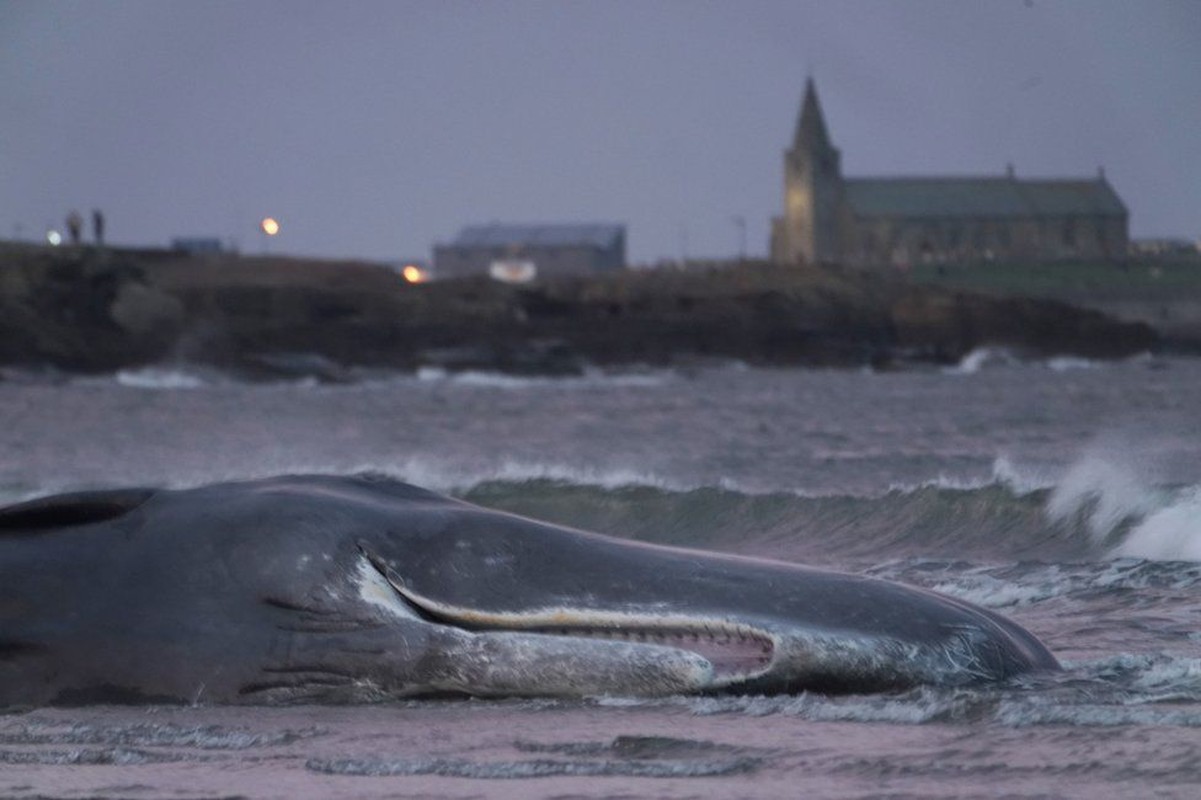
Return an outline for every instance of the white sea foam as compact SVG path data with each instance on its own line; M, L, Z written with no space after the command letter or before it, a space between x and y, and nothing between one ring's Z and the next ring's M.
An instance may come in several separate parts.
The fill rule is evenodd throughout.
M1029 465L1018 465L1006 456L999 456L993 461L991 473L987 476L974 477L941 475L916 483L891 483L882 495L894 493L909 494L930 488L953 491L972 491L997 486L1001 486L1020 496L1052 487L1056 484L1049 470Z
M1024 576L1021 584L981 573L970 573L931 587L936 591L963 599L978 605L991 608L999 608L1026 605L1066 594L1074 588L1074 582L1055 567L1051 567L1045 574L1038 576L1031 574Z
M1159 502L1159 493L1149 481L1146 470L1140 470L1135 462L1109 453L1099 448L1094 448L1070 467L1059 481L1047 503L1046 514L1053 522L1062 522L1082 516L1095 542L1103 543L1125 522L1153 511Z
M1169 502L1166 506L1149 513L1141 521L1134 525L1115 549L1115 555L1158 560L1172 560L1201 561L1201 487L1192 487Z
M207 385L206 381L196 374L178 368L146 367L145 368L120 370L115 374L115 379L120 385L133 388L163 390L197 389Z
M1201 561L1201 486L1167 489L1154 485L1154 466L1134 450L1115 455L1112 443L1108 449L1093 448L1066 471L1047 502L1046 514L1054 522L1082 519L1095 542L1110 545L1112 556L1155 560Z
M664 370L650 372L619 372L611 373L600 370L587 370L581 375L559 376L522 376L495 372L470 370L459 372L452 372L440 367L426 366L418 368L415 376L418 381L428 383L443 383L459 387L491 389L520 390L549 388L581 389L611 387L660 387L674 378L674 372Z
M941 475L918 483L891 483L884 495L895 493L905 495L911 494L928 489L936 489L954 491L971 491L986 488L995 482L989 478L972 478Z
M827 493L753 488L732 479L688 482L670 478L654 471L619 467L585 467L556 462L524 461L486 461L467 464L423 456L391 459L353 460L302 460L288 454L275 458L261 454L252 462L243 461L232 467L227 462L177 475L164 483L171 488L184 489L221 481L253 480L287 474L351 475L362 473L376 473L438 492L460 495L485 484L494 483L521 484L542 481L611 491L621 489L646 488L675 493L711 489L752 496L783 494L810 499L832 496ZM37 488L33 494L79 489L73 485ZM130 476L129 482L146 481L144 477Z
M1010 457L1004 455L996 457L993 463L992 481L1009 489L1019 496L1054 487L1056 483L1055 477L1049 469L1028 464L1017 464Z
M981 347L973 350L963 357L957 365L943 369L946 374L961 375L973 375L980 372L982 368L997 366L1007 366L1015 364L1017 360L1012 353L1003 348L987 347Z
M424 381L431 382L444 380L451 374L445 369L440 367L430 366L422 366L417 369L415 376L419 381Z
M1132 682L1135 688L1143 691L1158 692L1169 690L1177 694L1188 689L1194 692L1201 691L1201 658L1174 657L1149 666ZM1162 699L1162 695L1157 695L1155 699Z
M1047 367L1056 372L1063 372L1082 369L1093 369L1102 366L1099 362L1088 359L1070 356L1060 356L1048 359L1046 363Z
M1008 349L999 347L981 347L973 350L966 355L954 366L945 368L942 372L952 375L974 375L986 369L1024 365L1036 367L1042 366L1056 372L1103 368L1106 362L1068 355L1053 356L1041 361L1023 359Z
M582 468L556 463L510 461L473 467L455 466L424 459L410 459L387 464L371 463L359 464L352 472L377 471L436 491L461 492L489 482L522 483L541 480L596 487L610 490L638 486L655 488L671 491L686 491L697 488L666 479L652 472L630 469Z

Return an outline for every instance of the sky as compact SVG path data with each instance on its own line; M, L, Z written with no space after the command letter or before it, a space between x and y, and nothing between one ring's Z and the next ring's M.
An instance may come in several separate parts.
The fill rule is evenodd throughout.
M782 153L791 140L806 77L813 75L845 175L1000 175L1011 162L1020 177L1094 176L1101 165L1130 210L1132 236L1201 238L1201 3L1196 0L883 0L491 2L229 2L0 0L0 238L40 238L72 209L105 211L110 242L158 247L178 236L218 236L253 254L266 246L257 222L269 214L282 224L270 251L322 257L398 260L428 258L433 243L449 241L463 225L484 223L613 222L626 224L630 262L735 256L744 245L749 256L766 254L770 218L782 208Z

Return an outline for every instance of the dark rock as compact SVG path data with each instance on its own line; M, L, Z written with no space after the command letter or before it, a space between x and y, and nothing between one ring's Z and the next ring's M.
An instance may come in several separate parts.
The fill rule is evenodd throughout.
M954 362L981 346L1002 346L1030 356L1075 355L1093 358L1121 357L1155 348L1158 339L1152 329L1056 302L1016 297L1000 298L913 286L892 275L753 264L705 272L626 272L514 287L481 278L408 285L389 271L370 264L235 257L199 260L117 251L98 253L30 248L0 252L0 365L49 365L68 370L100 371L173 358L214 365L253 379L308 376L331 383L350 379L354 367L414 369L422 365L556 375L577 374L587 365L667 364L735 358L752 364L893 367L908 361Z

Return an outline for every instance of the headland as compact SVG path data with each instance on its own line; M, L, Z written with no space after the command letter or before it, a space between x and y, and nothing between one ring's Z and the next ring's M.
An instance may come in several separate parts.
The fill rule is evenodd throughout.
M874 367L953 363L981 347L1002 347L1028 357L1120 358L1165 347L1196 351L1201 336L1173 339L1141 319L1121 319L1071 303L1071 295L1038 297L984 286L966 287L970 273L917 275L897 272L786 266L752 261L690 269L631 270L514 286L482 277L409 284L385 264L229 254L193 258L169 251L0 245L0 366L96 373L160 363L203 363L252 380L296 373L336 381L347 367L411 370L425 366L543 374L570 374L588 366L673 365L732 359L765 366Z

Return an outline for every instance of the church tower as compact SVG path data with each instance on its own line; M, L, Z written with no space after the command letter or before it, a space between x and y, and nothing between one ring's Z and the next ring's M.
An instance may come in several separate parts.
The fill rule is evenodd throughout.
M839 151L831 143L812 77L806 80L805 92L792 146L784 155L785 192L784 197L784 216L774 221L772 241L772 259L781 263L814 263L839 261L841 255L839 222L843 196L843 185Z

